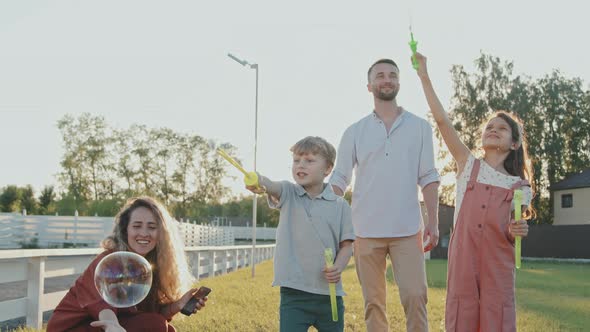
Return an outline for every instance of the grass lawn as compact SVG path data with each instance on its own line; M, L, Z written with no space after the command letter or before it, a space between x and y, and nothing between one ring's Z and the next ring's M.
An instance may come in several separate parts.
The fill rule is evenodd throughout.
M518 331L577 331L590 330L590 264L546 263L524 261L522 269L517 272L517 323ZM203 311L188 318L177 316L173 322L178 331L278 331L278 319L279 289L271 287L272 277L272 262L268 261L256 266L256 279L251 279L251 269L246 269L209 279L203 279L201 283L213 289L206 307ZM446 290L446 260L432 260L427 262L427 272L429 288L429 300L428 307L430 331L444 331L444 306ZM345 331L365 331L362 294L352 262L343 274L344 288L348 295L345 299ZM387 307L391 331L405 331L405 318L400 304L398 291L389 267L387 277L388 282ZM35 331L30 328L16 331Z

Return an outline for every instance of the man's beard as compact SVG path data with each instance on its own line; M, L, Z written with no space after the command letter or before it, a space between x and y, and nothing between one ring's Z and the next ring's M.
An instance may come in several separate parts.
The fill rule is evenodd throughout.
M377 98L384 101L391 101L395 99L397 95L398 91L399 90L391 90L393 91L389 93L385 93L381 90L380 89L376 95Z

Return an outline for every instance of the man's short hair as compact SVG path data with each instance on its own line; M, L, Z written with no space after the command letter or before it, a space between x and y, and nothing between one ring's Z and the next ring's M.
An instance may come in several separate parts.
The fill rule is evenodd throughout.
M370 75L372 70L377 64L384 63L390 64L392 65L399 70L399 68L396 63L392 60L390 59L384 58L378 60L369 67L367 74L368 81L370 82Z
M310 153L313 154L318 154L325 158L329 165L330 166L334 166L336 155L336 151L333 145L324 139L320 137L315 136L308 136L298 141L290 150L293 154L297 155Z

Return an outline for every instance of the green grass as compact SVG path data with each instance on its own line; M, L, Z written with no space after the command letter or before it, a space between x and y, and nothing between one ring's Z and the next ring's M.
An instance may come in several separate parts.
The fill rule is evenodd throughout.
M554 263L523 262L523 268L517 272L517 323L520 331L588 331L590 327L590 265Z
M517 272L517 323L518 331L581 331L590 329L590 265L576 264L530 262L524 261L522 269ZM173 322L178 331L278 331L278 322L279 288L271 287L272 277L272 262L268 261L258 265L256 269L256 278L251 279L251 269L245 269L225 275L202 280L201 284L213 289L206 308L190 317L177 316ZM447 261L443 260L427 260L427 273L429 288L428 316L431 331L444 331L444 311ZM343 274L344 288L348 295L345 299L345 331L365 331L362 294L352 262ZM405 317L399 301L399 294L389 267L387 277L388 282L387 305L391 331L405 331ZM22 329L16 331L25 332L36 331L32 329Z
M590 265L577 264L525 262L522 269L517 272L517 331L582 331L590 327ZM278 331L279 289L270 287L272 280L272 262L266 262L256 267L257 277L253 280L249 269L210 279L202 280L202 283L214 289L207 307L196 315L187 319L176 318L174 323L180 331ZM446 290L446 278L447 264L446 260L427 260L427 274L429 289L429 299L428 308L430 331L444 331L444 313ZM343 274L344 286L347 295L345 299L345 331L365 331L362 294L352 262ZM405 317L399 301L399 294L393 278L392 270L388 267L387 277L388 283L387 305L390 331L405 331Z

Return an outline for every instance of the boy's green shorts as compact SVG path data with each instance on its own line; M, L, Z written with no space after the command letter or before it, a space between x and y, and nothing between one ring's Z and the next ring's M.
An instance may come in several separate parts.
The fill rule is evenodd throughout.
M332 331L343 331L344 327L344 304L341 296L337 296L338 319L337 323L332 321L332 315L330 297L329 295L322 295L310 293L286 287L281 287L280 292L280 332L307 332L310 326L314 326L319 332Z

